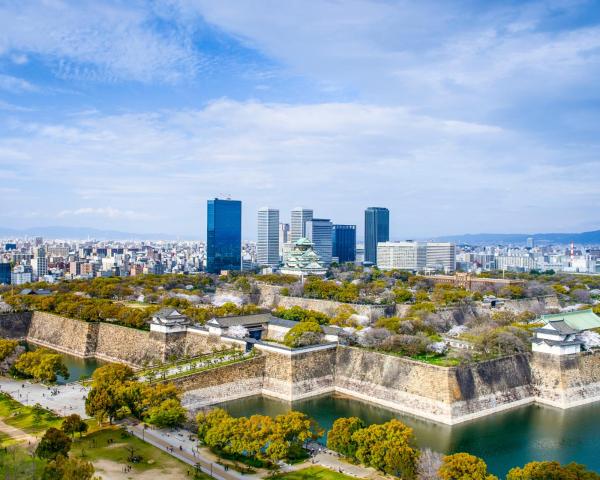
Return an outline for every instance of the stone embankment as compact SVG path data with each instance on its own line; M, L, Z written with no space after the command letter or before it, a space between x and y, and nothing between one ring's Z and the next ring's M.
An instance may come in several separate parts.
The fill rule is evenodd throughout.
M394 409L449 424L457 423L534 401L564 408L600 400L600 352L559 357L541 354L512 356L460 367L441 367L396 356L333 344L291 350L281 346L258 343L256 347L260 355L249 360L205 371L176 380L185 392L185 403L192 409L240 397L263 394L291 401L331 392L338 392ZM123 362L137 367L165 359L172 355L196 355L210 352L216 347L231 344L234 340L212 335L201 329L189 329L186 333L159 334L103 323L90 323L41 312L0 315L0 327L6 337L25 338L34 343L83 357L95 356L104 360Z
M210 352L224 343L220 339L208 335L208 333L191 330L182 334L166 335L105 323L90 323L45 312L36 311L0 315L0 335L5 338L18 338L25 339L32 343L84 358L95 357L106 361L119 362L138 367L166 360L171 356L197 355Z

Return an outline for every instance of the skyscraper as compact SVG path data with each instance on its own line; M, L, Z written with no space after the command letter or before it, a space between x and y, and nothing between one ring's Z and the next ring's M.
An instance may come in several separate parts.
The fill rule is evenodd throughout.
M336 257L339 263L354 262L356 259L356 225L333 225L332 236L332 253L333 257Z
M0 285L3 284L7 285L11 283L11 267L10 263L0 263Z
M290 225L287 223L279 223L279 255L281 260L283 259L283 255L284 245L290 242Z
M328 219L316 219L314 218L306 222L306 236L314 245L314 250L319 256L322 262L325 266L329 266L331 264L332 256L332 231L333 227L332 222Z
M300 207L295 207L291 212L291 237L290 239L291 243L295 243L299 239L306 236L306 222L313 219L313 210Z
M32 266L34 278L37 280L42 279L48 272L48 261L46 255L46 249L42 246L38 246L34 251L34 257L32 260Z
M222 270L241 270L241 201L235 200L216 198L207 202L207 271L210 273L218 273Z
M389 239L389 211L387 208L379 207L370 207L365 210L365 259L365 263L377 264L377 244L380 242L387 242Z
M258 210L258 231L257 254L257 262L259 266L275 266L279 265L279 238L280 234L279 229L279 210L263 207Z

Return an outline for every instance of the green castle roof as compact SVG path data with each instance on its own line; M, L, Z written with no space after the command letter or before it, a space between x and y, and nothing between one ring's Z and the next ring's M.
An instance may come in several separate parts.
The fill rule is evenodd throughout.
M553 314L542 315L541 320L549 322L553 322L561 320L565 322L570 327L578 331L591 330L589 329L600 328L600 317L594 313L592 309L582 310Z

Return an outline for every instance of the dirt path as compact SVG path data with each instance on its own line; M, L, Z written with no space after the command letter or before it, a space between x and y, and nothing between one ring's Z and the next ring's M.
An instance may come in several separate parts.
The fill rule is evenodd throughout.
M119 463L103 459L93 461L97 476L104 480L127 480L131 479L140 480L156 480L158 477L161 480L180 480L186 477L183 472L179 469L162 468L161 470L150 470L143 472L131 472L127 473L123 472L123 465ZM191 467L189 471L193 470Z
M30 442L28 443L33 446L38 443L38 438L23 431L17 428L7 424L0 419L0 431L8 435L13 439L19 442Z

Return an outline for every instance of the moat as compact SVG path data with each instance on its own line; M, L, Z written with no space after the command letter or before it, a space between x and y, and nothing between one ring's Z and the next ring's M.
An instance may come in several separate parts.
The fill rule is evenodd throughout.
M466 451L484 458L492 472L503 476L512 466L521 465L533 460L557 460L564 464L573 461L587 465L591 469L600 471L600 434L600 403L564 410L536 405L522 407L451 427L391 411L387 409L338 395L329 395L291 403L261 396L236 400L219 405L235 416L258 414L278 415L292 408L303 412L316 419L323 428L329 429L336 418L354 416L360 417L367 423L382 423L394 417L401 420L413 428L419 446L445 453Z

